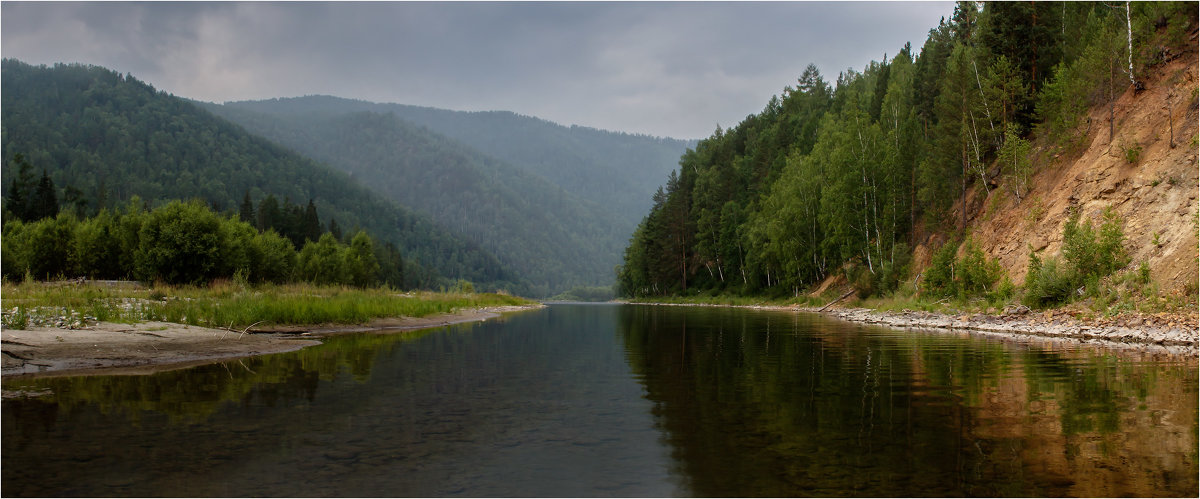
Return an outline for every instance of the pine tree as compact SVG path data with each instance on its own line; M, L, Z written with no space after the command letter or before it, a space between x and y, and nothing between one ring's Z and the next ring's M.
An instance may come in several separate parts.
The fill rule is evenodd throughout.
M303 236L307 240L316 241L320 236L322 232L318 214L312 199L310 199L304 213L301 227Z
M342 231L336 220L331 218L329 225L328 232L332 234L335 239L340 241L342 238Z
M240 220L253 224L256 222L255 210L249 192L246 190L240 209Z
M38 220L45 218L53 218L58 214L59 208L55 186L53 182L48 175L47 171L43 169L43 174L37 186L30 204L31 212L31 219Z
M7 208L18 220L31 221L31 208L35 185L31 166L21 153L17 153L13 160L18 169L17 177L11 183L8 195Z

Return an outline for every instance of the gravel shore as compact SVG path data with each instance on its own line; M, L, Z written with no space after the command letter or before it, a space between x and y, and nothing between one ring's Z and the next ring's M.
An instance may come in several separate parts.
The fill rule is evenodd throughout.
M861 308L833 308L825 310L795 306L765 305L724 305L657 303L642 303L648 305L706 306L806 312L819 314L855 323L877 325L894 328L976 332L1021 337L1055 338L1085 342L1102 342L1107 345L1135 348L1152 346L1167 347L1173 351L1197 353L1200 346L1200 333L1196 311L1189 314L1132 314L1112 319L1081 319L1068 310L1057 310L1037 312L1025 309L1000 315L980 314L947 314L918 311L887 312Z
M318 344L323 336L360 332L390 333L435 327L464 322L481 321L499 317L501 313L540 308L541 304L530 306L489 307L419 318L406 317L382 319L358 325L284 326L237 331L159 322L128 324L92 322L36 326L21 330L7 329L0 334L3 376L101 374L145 374L249 356L287 352Z
M1031 336L1061 338L1083 341L1096 341L1133 346L1159 345L1196 351L1198 344L1198 333L1194 318L1145 316L1120 320L1081 320L1066 313L1058 312L994 315L980 314L949 315L915 311L883 312L858 308L829 310L823 313L846 321L900 328L963 330L1018 336Z

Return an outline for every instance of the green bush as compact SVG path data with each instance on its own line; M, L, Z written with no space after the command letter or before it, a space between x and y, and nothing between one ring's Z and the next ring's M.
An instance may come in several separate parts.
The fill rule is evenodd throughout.
M26 264L35 278L42 279L69 276L73 270L71 247L75 228L79 224L74 215L69 213L62 213L53 218L45 218L27 225L28 236L24 243L28 245L24 253L27 258Z
M1051 257L1042 262L1035 254L1030 253L1030 259L1029 270L1026 276L1023 303L1030 307L1037 308L1052 306L1064 303L1070 299L1075 289L1071 273L1062 266L1058 258Z
M251 243L258 258L256 265L252 268L250 278L256 282L285 282L290 279L297 262L297 253L291 241L271 229L256 235Z
M987 259L982 250L972 241L968 240L964 256L959 265L960 269L961 291L966 296L977 296L989 294L999 280L1003 272L997 261Z
M345 254L345 264L349 279L352 284L359 287L364 287L374 284L380 267L376 259L372 240L365 232L360 230L353 237Z
M1088 221L1081 222L1079 210L1072 210L1064 227L1063 238L1063 256L1080 284L1088 280L1098 280L1129 264L1129 258L1123 246L1124 238L1122 227L1123 222L1110 207L1103 214L1104 221L1097 232Z
M174 284L207 282L218 275L221 269L222 243L220 236L221 218L198 200L186 203L174 201L148 214L138 234L138 249L134 257L137 277L144 281L162 280Z
M301 280L319 285L334 284L349 284L349 277L345 265L345 248L330 233L326 233L316 242L309 241L305 244L297 258L296 269L297 277Z
M1139 144L1132 147L1128 147L1124 148L1124 152L1125 158L1127 163L1132 164L1137 164L1140 158L1142 152L1142 148Z
M1071 300L1079 288L1084 288L1088 296L1103 296L1106 292L1101 288L1103 279L1129 264L1130 259L1123 245L1124 237L1121 220L1110 207L1103 214L1104 221L1097 231L1088 221L1081 221L1081 215L1078 209L1072 209L1064 226L1063 236L1062 263L1056 257L1042 261L1031 251L1029 271L1026 278L1025 304L1034 307L1054 306ZM1143 266L1138 273L1149 279L1149 266Z
M4 223L0 240L0 267L2 267L4 278L16 281L21 281L24 275L29 272L28 233L26 224L15 219Z
M114 277L124 273L120 265L120 242L117 221L108 210L101 210L97 216L80 222L74 231L71 249L76 274L91 278Z
M894 292L907 277L910 271L912 256L912 251L906 243L901 242L896 244L891 252L893 260L885 260L881 263L877 272L874 287L880 295Z
M474 288L473 284L469 281L464 279L459 279L452 290L453 292L464 293L474 293Z
M957 261L955 254L957 245L952 242L946 242L932 257L931 262L925 273L924 289L932 294L945 297L958 295L957 283L955 276Z

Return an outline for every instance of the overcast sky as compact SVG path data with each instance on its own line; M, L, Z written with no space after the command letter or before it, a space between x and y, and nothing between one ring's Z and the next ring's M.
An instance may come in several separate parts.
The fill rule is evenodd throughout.
M560 123L678 138L704 138L719 126L728 127L761 110L771 96L792 85L808 63L815 63L829 82L848 67L860 70L870 61L894 56L907 41L918 51L931 28L954 10L952 2L584 3L341 3L116 3L4 2L0 6L2 56L31 63L84 62L127 73L175 95L213 102L318 94L462 110L507 110Z

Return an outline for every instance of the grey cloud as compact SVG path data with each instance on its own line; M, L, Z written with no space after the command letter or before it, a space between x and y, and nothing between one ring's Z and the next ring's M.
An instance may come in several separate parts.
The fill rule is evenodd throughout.
M323 93L355 98L469 110L506 109L559 122L634 132L695 138L708 135L718 123L727 127L760 110L768 98L794 82L807 64L815 62L830 81L841 71L897 52L906 40L919 48L930 28L953 8L951 3L572 3L305 3L6 3L2 4L3 55L33 63L86 62L130 73L167 91L197 99L221 101Z

